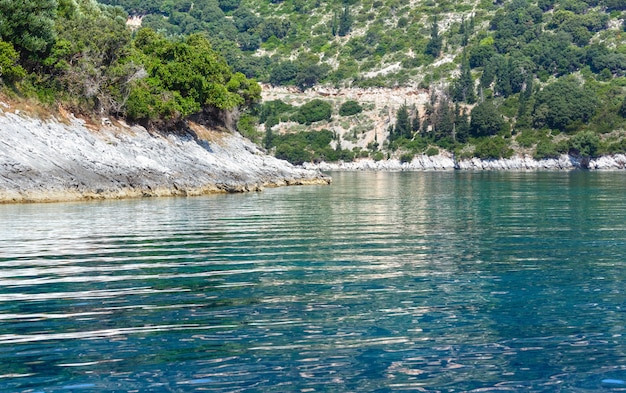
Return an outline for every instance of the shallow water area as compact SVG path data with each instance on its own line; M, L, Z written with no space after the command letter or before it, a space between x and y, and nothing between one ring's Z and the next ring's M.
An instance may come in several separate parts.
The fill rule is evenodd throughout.
M404 391L451 392L473 391L576 392L626 391L626 346L624 323L626 319L626 179L622 172L498 172L334 173L332 186L285 187L246 194L81 203L0 205L0 392L381 392Z

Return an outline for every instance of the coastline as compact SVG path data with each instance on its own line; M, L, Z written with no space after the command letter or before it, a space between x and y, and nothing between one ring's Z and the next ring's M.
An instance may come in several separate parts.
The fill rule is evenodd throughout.
M123 123L113 124L106 118L97 126L68 114L62 119L42 120L15 112L3 112L0 108L0 203L52 202L82 200L131 198L159 196L194 196L206 194L259 191L266 187L294 185L329 184L330 178L318 171L301 168L267 155L252 143L238 134L206 128L197 124L188 124L193 133L181 135L152 133L140 126L129 126Z
M129 126L122 122L113 124L107 119L100 124L93 124L69 114L60 119L41 120L18 112L5 112L0 108L0 203L55 202L65 201L170 196L195 196L208 194L259 191L267 187L302 185L329 184L332 179L321 172L338 171L429 171L476 170L535 171L542 170L567 171L580 169L599 170L626 170L626 155L620 154L584 160L566 154L554 159L535 160L531 157L519 155L506 159L483 160L476 158L457 160L447 152L435 156L417 155L410 163L394 159L377 161L367 158L349 162L325 163L306 163L301 166L295 166L266 154L250 141L235 133L207 128L195 123L189 123L190 134L165 134L150 132L141 126Z
M451 171L455 170L476 171L496 170L505 171L538 171L542 170L553 171L568 171L581 169L590 170L621 170L626 169L626 154L617 154L616 155L604 156L585 160L569 155L562 155L558 158L536 160L529 156L518 155L505 159L493 159L485 160L476 158L457 160L451 155L439 155L430 157L425 155L417 156L410 162L402 162L397 159L375 161L369 158L356 160L351 162L325 163L304 163L302 167L309 170L332 171Z

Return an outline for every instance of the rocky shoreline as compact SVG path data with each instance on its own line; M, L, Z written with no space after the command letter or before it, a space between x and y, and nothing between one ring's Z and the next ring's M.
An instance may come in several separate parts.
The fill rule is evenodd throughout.
M420 171L475 170L481 171L486 170L531 171L543 170L566 171L579 169L600 170L621 170L626 169L626 155L622 154L598 157L586 161L573 156L563 155L558 158L550 159L536 160L531 157L520 155L505 159L484 160L476 158L457 160L451 155L439 155L430 157L425 155L417 156L410 162L402 162L397 159L375 161L371 159L362 159L351 162L328 163L324 162L315 164L306 163L302 166L306 169L325 171Z
M188 196L212 193L258 191L266 187L330 183L330 178L316 170L300 168L265 154L252 143L239 135L224 131L211 130L196 124L189 124L191 132L180 135L152 133L142 127L114 124L106 119L95 125L69 115L59 119L42 120L23 115L19 111L3 112L0 108L0 203L42 202L156 196ZM3 104L5 111L9 105Z
M326 163L306 163L299 167L267 155L251 142L235 133L209 129L197 124L189 123L189 132L180 135L153 133L142 127L104 121L96 125L70 115L57 119L42 120L23 115L19 111L5 112L0 108L0 203L42 202L159 196L190 196L214 193L258 191L266 187L313 184L329 184L332 180L321 171L414 171L489 170L531 171L540 170L626 170L626 155L620 154L596 158L586 161L567 155L554 159L535 160L528 156L516 156L507 159L483 160L477 158L457 160L450 154L445 153L435 156L417 156L409 163L395 159L383 160L362 159L352 162Z

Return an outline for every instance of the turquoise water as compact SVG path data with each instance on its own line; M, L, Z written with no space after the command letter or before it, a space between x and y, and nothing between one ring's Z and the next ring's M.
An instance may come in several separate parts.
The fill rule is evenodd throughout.
M464 391L585 392L626 390L626 175L622 173L335 173L333 185L270 189L261 193L202 197L37 205L0 205L0 392L385 392L398 391L459 392Z

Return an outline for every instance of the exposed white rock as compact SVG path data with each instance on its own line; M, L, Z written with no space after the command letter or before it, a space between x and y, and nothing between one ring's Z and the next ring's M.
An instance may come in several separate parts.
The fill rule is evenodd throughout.
M480 171L487 170L523 171L548 170L572 170L576 169L609 170L626 169L626 155L620 154L609 156L605 156L590 160L585 167L583 160L569 155L563 155L558 158L537 160L525 155L520 155L505 159L484 160L477 158L457 160L450 155L444 153L439 155L430 157L423 155L417 156L409 163L401 163L398 159L393 159L377 161L367 158L349 162L328 163L324 162L315 164L306 163L302 166L308 169L326 171L422 171L445 170L476 170Z
M71 116L64 122L53 120L45 121L0 111L0 202L52 201L78 199L135 197L142 196L196 195L213 192L229 192L259 190L266 186L328 183L329 179L318 172L296 167L286 162L266 155L250 142L237 134L210 130L194 124L195 135L163 135L151 133L141 127L103 125L94 126Z

